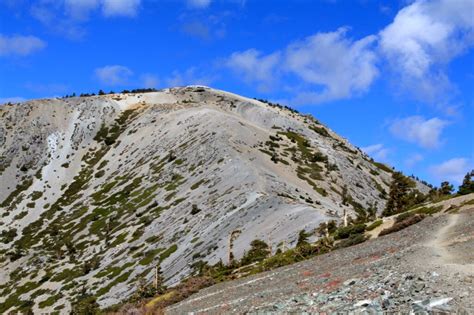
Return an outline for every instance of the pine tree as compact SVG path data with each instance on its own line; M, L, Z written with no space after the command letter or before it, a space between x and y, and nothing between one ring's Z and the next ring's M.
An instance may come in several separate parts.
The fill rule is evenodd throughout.
M251 242L251 247L250 249L244 256L241 260L241 265L246 265L250 264L254 262L261 261L268 257L271 254L269 246L264 241L257 239L256 239Z
M464 178L462 183L459 187L458 192L460 195L465 195L470 193L474 193L474 180L472 179L474 176L474 170L471 170L473 171L467 173Z
M409 192L410 187L412 186L411 181L400 172L394 172L392 175L392 182L390 188L389 198L387 202L386 207L382 213L384 216L388 216L404 211L409 201L407 197Z
M306 230L301 230L299 233L298 237L297 244L296 246L298 247L302 246L309 245L308 238L311 234L306 232L304 231Z
M442 196L443 195L451 195L451 194L453 191L454 190L453 185L452 185L447 181L443 181L445 182L442 182L439 190Z

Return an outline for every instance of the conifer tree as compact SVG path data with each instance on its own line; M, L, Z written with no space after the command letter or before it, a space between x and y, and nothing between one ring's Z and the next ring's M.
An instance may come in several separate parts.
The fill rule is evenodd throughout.
M453 185L452 185L447 181L443 181L445 182L442 182L439 190L442 196L443 195L451 195L451 194L453 191L454 190Z
M473 181L474 174L474 170L471 170L473 171L467 173L464 178L462 183L459 187L458 189L458 193L461 195L465 195L470 193L474 193L474 179Z
M387 202L386 206L382 214L385 216L388 216L404 211L409 201L407 197L408 195L411 184L411 181L400 172L394 172L392 175L392 182L390 188L389 198Z

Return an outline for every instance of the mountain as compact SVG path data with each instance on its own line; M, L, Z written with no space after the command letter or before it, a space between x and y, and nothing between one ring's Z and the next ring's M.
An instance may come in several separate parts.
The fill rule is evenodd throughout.
M381 212L385 206L393 169L375 161L311 116L301 114L290 108L200 86L190 86L145 93L133 93L37 100L0 106L0 312L31 309L34 313L55 311L68 312L77 297L92 293L102 308L117 304L132 295L141 279L152 281L157 264L167 285L174 285L193 272L193 263L201 260L212 264L229 261L229 256L240 258L256 238L269 243L273 251L294 246L301 230L312 231L323 222L370 215L370 211ZM415 180L410 181L423 194L430 188Z

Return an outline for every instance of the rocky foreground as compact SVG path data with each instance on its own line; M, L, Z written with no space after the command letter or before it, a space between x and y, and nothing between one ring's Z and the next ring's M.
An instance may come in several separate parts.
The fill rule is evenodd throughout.
M361 244L329 253L300 263L230 282L222 283L206 289L186 300L167 309L167 314L182 314L190 312L198 314L247 313L251 314L301 312L409 312L474 313L474 219L474 194L443 203L444 208L443 213L426 219L399 232L373 239Z

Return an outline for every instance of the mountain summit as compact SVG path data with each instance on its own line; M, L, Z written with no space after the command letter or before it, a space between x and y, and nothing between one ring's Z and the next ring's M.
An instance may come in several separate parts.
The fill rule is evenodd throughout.
M0 203L1 219L0 303L2 313L28 306L35 312L68 311L76 296L84 294L83 287L98 298L99 306L106 307L119 303L134 293L140 280L151 281L158 265L166 284L172 285L191 274L195 263L201 261L212 264L242 257L256 238L265 241L274 250L295 246L300 230L309 231L330 220L342 221L381 212L386 205L393 169L375 161L312 117L286 107L200 86L190 86L145 93L126 93L95 96L37 100L0 106ZM412 180L418 190L425 193L430 189L425 184Z

